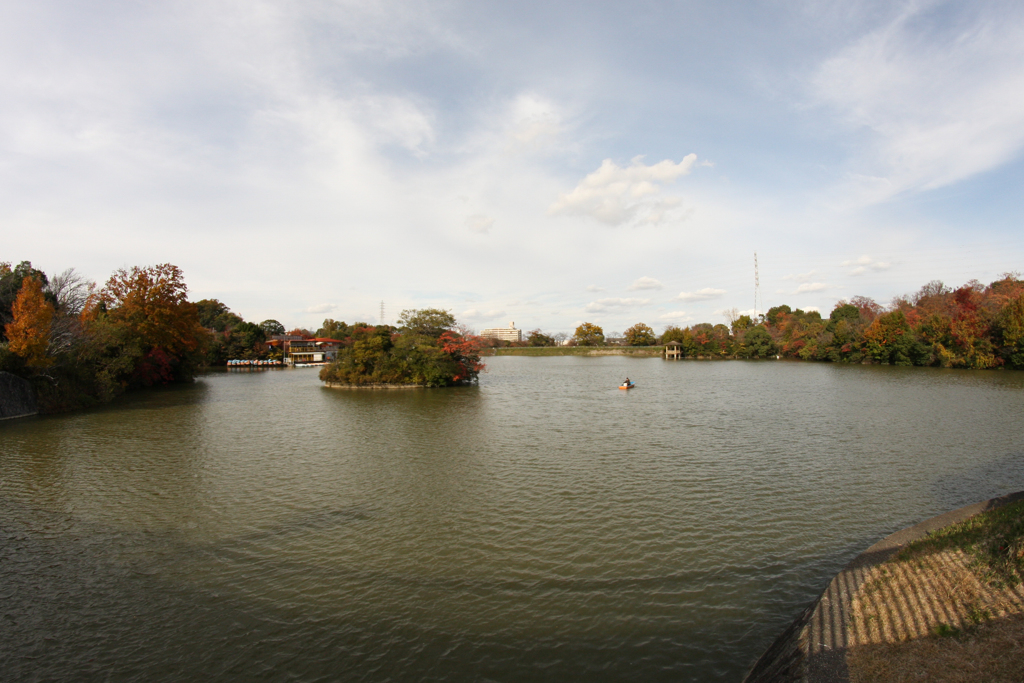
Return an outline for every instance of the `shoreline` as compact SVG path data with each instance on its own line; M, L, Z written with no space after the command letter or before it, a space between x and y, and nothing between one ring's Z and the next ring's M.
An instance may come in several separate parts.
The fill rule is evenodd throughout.
M331 382L323 382L323 386L327 388L347 390L369 389L376 390L410 389L429 388L428 385L422 384L366 384L360 385Z
M655 347L504 347L488 349L482 355L491 356L515 356L538 357L567 356L606 356L621 355L643 357L662 357L664 353L664 346Z
M871 570L881 565L910 544L940 530L981 514L1024 499L1024 490L979 502L938 515L884 537L851 560L832 580L818 598L794 619L790 626L768 646L743 679L743 683L826 683L851 681L847 660L852 638L850 631L854 613L853 602Z

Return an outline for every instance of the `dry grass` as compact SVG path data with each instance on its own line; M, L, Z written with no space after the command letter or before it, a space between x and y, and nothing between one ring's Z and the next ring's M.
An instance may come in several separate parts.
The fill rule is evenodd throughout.
M854 648L847 656L851 683L884 682L900 683L925 681L933 683L1020 683L1024 678L1024 615L1019 614L986 622L957 637L928 637L899 643L870 645Z
M911 545L895 557L867 571L863 582L851 602L847 661L852 683L872 681L1024 681L1024 586L1021 582L1022 542L1024 535L1024 504L1015 504L952 526Z

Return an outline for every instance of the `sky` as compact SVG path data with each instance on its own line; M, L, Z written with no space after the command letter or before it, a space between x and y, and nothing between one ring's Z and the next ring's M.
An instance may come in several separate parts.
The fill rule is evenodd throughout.
M183 269L191 299L216 298L253 323L269 319L314 330L327 318L374 323L393 323L403 309L445 308L473 330L502 325L569 333L585 320L617 333L640 321L659 332L667 326L726 322L730 311L761 312L780 304L829 313L838 301L860 294L885 304L935 279L956 286L1024 269L1024 4L1016 1L935 2L851 1L588 2L229 0L187 2L8 0L0 5L0 261L28 261L50 274L72 267L100 285L118 268L171 262Z

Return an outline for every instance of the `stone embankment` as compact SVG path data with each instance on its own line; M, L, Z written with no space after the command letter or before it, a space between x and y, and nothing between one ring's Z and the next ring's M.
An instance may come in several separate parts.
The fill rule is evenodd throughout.
M35 394L31 385L27 380L6 372L0 372L0 420L29 416L37 414L38 410Z
M943 528L963 521L973 516L1024 499L1024 491L968 506L937 516L888 536L872 546L852 560L832 581L821 596L803 612L796 619L764 653L744 679L744 683L845 683L851 681L846 655L856 639L850 629L855 620L853 601L873 569L893 556L908 544Z

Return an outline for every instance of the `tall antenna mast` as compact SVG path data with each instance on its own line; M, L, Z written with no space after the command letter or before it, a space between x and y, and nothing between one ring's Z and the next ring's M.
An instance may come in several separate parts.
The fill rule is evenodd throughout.
M755 280L754 303L754 320L756 322L760 300L760 294L759 277L757 253L754 251L754 270Z
M380 310L379 325L385 325L385 305L383 299L380 304Z

